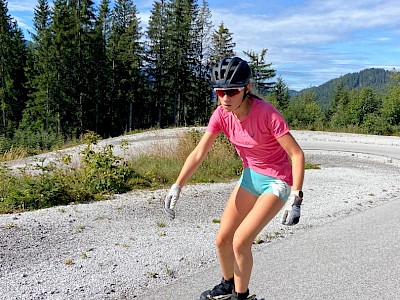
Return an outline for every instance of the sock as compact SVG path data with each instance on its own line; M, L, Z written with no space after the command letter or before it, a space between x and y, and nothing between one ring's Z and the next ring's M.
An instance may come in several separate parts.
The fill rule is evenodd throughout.
M234 283L234 278L230 278L232 279L226 280L224 278L225 282L226 282L232 285L233 287Z
M243 300L247 299L247 298L249 295L249 290L248 290L244 293L237 293L237 297L239 300Z

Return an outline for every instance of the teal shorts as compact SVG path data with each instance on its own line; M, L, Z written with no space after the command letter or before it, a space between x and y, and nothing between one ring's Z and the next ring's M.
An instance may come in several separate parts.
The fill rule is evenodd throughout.
M271 193L275 195L285 201L287 201L291 191L291 188L284 180L257 173L249 168L245 168L238 182L238 185L258 197L265 193Z

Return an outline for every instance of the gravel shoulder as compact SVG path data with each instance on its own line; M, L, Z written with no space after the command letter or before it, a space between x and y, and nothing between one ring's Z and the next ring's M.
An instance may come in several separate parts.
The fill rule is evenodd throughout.
M214 221L219 219L226 200L235 182L191 185L184 187L175 220L167 219L162 210L162 202L167 190L137 191L115 196L105 201L94 203L63 206L12 215L0 215L0 299L135 299L150 291L216 264L217 258L215 252L214 237L219 225ZM321 170L306 170L304 190L305 197L300 224L293 227L282 226L278 221L279 215L260 233L259 237L264 243L253 246L256 252L272 243L283 242L287 236L304 232L310 228L319 226L399 198L400 161L377 155L336 151L306 150L306 160L321 165ZM372 138L358 135L353 136L310 132L294 132L295 137L300 140L324 139L345 142L353 142L352 138L361 143L377 143L381 145L398 145L399 138L383 137ZM161 131L154 134L152 142L147 139L145 134L128 138L133 146L129 149L144 149L144 144L153 143L161 135L163 141L176 137L178 133Z

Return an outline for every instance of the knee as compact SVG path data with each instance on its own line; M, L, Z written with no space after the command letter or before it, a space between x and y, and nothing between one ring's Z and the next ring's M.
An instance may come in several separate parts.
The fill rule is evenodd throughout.
M215 243L217 248L219 249L223 249L228 247L231 248L232 248L232 237L231 237L218 233L215 239Z
M236 235L235 235L233 239L232 245L235 255L238 255L246 253L251 250L252 245L252 241L249 241L249 240Z

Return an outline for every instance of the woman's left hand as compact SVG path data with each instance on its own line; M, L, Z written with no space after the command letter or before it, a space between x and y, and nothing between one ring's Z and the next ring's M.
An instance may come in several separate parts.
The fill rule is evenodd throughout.
M281 223L285 225L294 225L298 223L300 218L300 208L302 203L303 197L303 192L298 190L296 191L292 191L284 207L283 212L281 219Z

